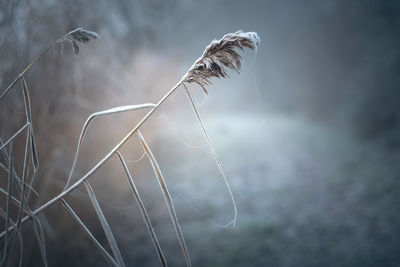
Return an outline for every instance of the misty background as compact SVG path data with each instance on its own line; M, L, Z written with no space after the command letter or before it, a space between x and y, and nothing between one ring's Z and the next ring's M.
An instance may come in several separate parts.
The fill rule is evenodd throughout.
M212 79L208 97L200 107L200 111L232 188L238 207L238 218L235 229L219 227L233 219L232 204L198 123L181 87L141 129L167 179L194 266L400 266L400 167L400 92L400 1L210 1L161 1L97 0L53 1L0 1L0 83L2 91L43 48L66 33L79 27L97 32L102 38L83 46L77 57L70 46L52 48L26 75L32 101L33 119L39 152L40 170L35 188L39 193L33 209L62 191L71 166L81 127L91 113L117 106L156 102L176 83L212 40L238 30L258 32L261 42L256 52L244 51L241 75L230 71L230 79ZM118 161L114 158L90 178L128 266L157 266L158 259ZM56 204L40 215L45 227L49 266L106 266L105 262L66 211ZM170 266L184 266L184 260L151 166L142 153L137 137L133 137L122 150L152 220ZM95 120L83 145L74 179L78 179L95 165L144 115L145 111L109 116ZM0 136L5 140L24 124L24 109L21 90L14 88L0 104ZM106 245L106 239L83 187L66 197L94 234ZM24 266L41 266L41 257L29 225L24 228ZM23 135L16 144L16 162L23 162ZM200 104L206 98L200 87L194 85L190 87ZM7 173L0 169L1 181L6 181Z

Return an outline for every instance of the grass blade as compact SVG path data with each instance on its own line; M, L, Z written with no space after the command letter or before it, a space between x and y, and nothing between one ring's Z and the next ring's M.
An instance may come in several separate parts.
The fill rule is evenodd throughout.
M180 246L185 258L186 264L189 267L191 266L191 262L187 247L184 239L183 235L176 213L171 196L168 190L168 188L162 173L155 158L148 145L141 133L137 130L137 134L146 153L146 154L150 161L158 181L160 187L164 197L169 213L175 229Z
M0 161L0 166L4 171L8 172L8 168L2 163Z
M6 211L5 225L5 229L8 229L10 222L10 208L12 192L13 175L11 171L8 173L8 179L7 192L8 194L6 202ZM6 263L7 262L8 254L8 247L9 241L8 234L6 233L4 241L4 247L2 259L2 264ZM11 141L9 149L9 158L8 163L10 171L11 170L14 168L13 163L13 144Z
M34 234L38 242L39 247L42 259L43 262L45 267L49 266L48 265L47 260L46 249L45 238L43 228L41 224L39 218L38 220L37 216L30 216L29 218L32 224L33 230L34 230Z
M31 156L33 168L33 172L28 189L26 195L26 199L30 200L29 199L31 191L32 193L33 186L37 176L39 168L39 161L37 152L35 139L33 127L31 125L30 130L30 146Z
M17 234L18 239L20 248L19 262L18 266L22 266L23 250L23 241L22 236L20 231L14 222L10 219L10 223L14 226L15 231ZM5 211L1 208L0 209L0 216L4 219L6 220L7 215ZM10 241L12 238L11 236Z
M26 118L27 122L31 123L32 122L32 118L31 105L30 97L27 85L25 78L22 76L21 78L22 88L24 100L24 104L25 108Z
M112 257L104 248L98 241L86 226L79 217L70 206L64 199L61 199L60 201L62 205L70 214L77 222L81 227L90 240L96 247L109 265L118 267L118 265Z
M78 142L76 151L73 162L64 190L67 188L71 180L73 172L74 172L76 165L78 156L80 151L80 147L83 141L87 131L91 123L96 117L118 113L130 111L141 109L149 108L153 108L157 105L150 103L146 103L148 104L135 105L131 105L115 107L110 109L93 113L90 115L84 124L81 130L80 136Z
M94 208L101 224L106 236L112 250L115 258L119 266L125 266L125 265L120 252L114 236L110 227L102 211L94 192L88 181L85 181L84 183L91 201Z
M156 235L149 216L147 211L139 194L132 177L129 170L123 157L118 150L116 153L120 160L125 172L128 181L135 199L139 206L141 214L146 225L148 231L150 235L154 246L157 252L160 262L163 267L167 266L167 263Z
M216 151L206 130L205 126L202 120L199 112L197 108L193 97L186 85L184 83L184 87L187 95L190 101L192 107L200 124L200 125L205 136L210 149L215 160L219 171L228 191L230 197L233 205L234 213L234 218L229 222L225 225L226 228L231 224L233 228L234 227L237 219L237 209L235 200L229 183L224 172L219 159L217 155Z
M5 143L0 146L0 150L4 148L6 146L15 138L27 127L29 126L29 123L25 123L27 124L23 124L25 125L23 126L12 135Z
M20 201L16 198L13 196L11 196L11 200L18 206L20 206ZM6 196L8 198L9 195L7 191L0 187L0 192Z
M19 207L21 206L21 202L18 199L11 195L11 199L14 203L15 205ZM19 182L21 182L16 174L15 170L13 169L11 172L16 182L17 180L17 187L18 185L20 186ZM7 198L9 196L8 192L2 188L0 186L0 193L4 194ZM24 212L31 216L34 216L30 210L29 209L29 208L24 207ZM7 157L8 159L8 154L3 148L2 153L3 151L2 155ZM5 170L9 173L10 173L10 171L5 166ZM29 186L29 185L25 183L25 186ZM7 165L9 161L7 159ZM1 137L0 139L0 144L1 142ZM33 190L32 188L33 192L37 193ZM26 201L26 199L23 200Z
M18 181L17 185L20 186L21 186L21 181L20 179L16 174L15 170L13 170L13 175L16 181ZM39 195L37 191L35 189L31 188L29 184L25 183L25 186L31 189L32 191L33 192L37 195ZM9 172L8 168L5 167L4 169L7 173ZM4 190L0 189L0 192L2 193L6 192ZM2 163L0 166L3 168L4 165Z
M25 218L21 220L21 223L27 219L28 218L30 219L33 227L35 236L38 242L43 262L46 267L47 265L47 260L45 246L45 241L43 229L41 225L40 221L35 214L30 211L29 208L27 200L24 196L23 198L23 202L28 209L24 209L29 215L29 217L25 217ZM12 163L11 162L11 152L8 156L9 172L9 176L11 176L15 177L17 181L18 181L14 167ZM22 206L22 204L11 195L10 192L6 192L7 194L8 199L12 200L17 203L19 202L19 205ZM6 231L6 233L10 231L10 229L15 229L14 225L9 227L6 227L5 233ZM4 148L3 150L2 148L2 153L3 157L7 158L7 153ZM23 190L19 187L17 188L22 191ZM18 182L17 186L21 186ZM0 138L0 143L2 143L2 141ZM0 190L0 191L4 191L5 190ZM7 240L7 236L5 239Z
M13 174L14 178L16 178L18 189L21 189L21 185L22 181L18 176L18 175L15 170L16 169L12 169ZM8 155L7 151L6 151L3 146L3 149L1 149L1 154L3 157L7 165L8 163ZM31 187L30 186L29 184L25 183L25 186L29 187L31 191L35 193L37 195L39 195L38 192ZM4 169L7 172L11 171L4 165L0 163L0 167ZM4 143L3 142L1 138L0 139L0 145Z
M30 133L30 129L28 129L26 137L25 145L24 158L23 166L23 170L21 178L22 188L20 194L20 200L21 206L20 204L18 214L17 221L17 226L20 227L21 223L24 206L25 189L26 187L25 179L29 172L29 151Z
M32 224L34 231L35 236L38 242L43 262L46 267L47 265L47 259L45 247L45 241L43 229L41 225L40 221L35 214L29 210L28 202L24 196L23 201L27 209L25 207L24 210L29 216L21 220L21 223L25 221L29 218ZM9 172L9 177L14 176L16 179L16 173L13 166L11 158L11 152L8 156ZM12 196L10 192L3 192L6 190L1 189L0 192L7 194L7 201L11 200L18 204L16 205L22 206L21 202L19 202L16 198ZM5 231L4 230L6 236L5 239L7 242L8 238L6 234L11 230L17 229L16 226L12 225L10 227L6 226ZM2 153L4 158L7 154L3 148ZM19 183L16 184L19 185ZM1 144L1 139L0 142Z
M29 196L35 180L37 175L37 173L39 166L39 162L35 143L34 132L32 124L32 119L31 104L29 92L25 78L21 75L22 91L23 91L24 103L25 110L27 123L29 123L30 127L29 131L30 139L31 153L32 161L34 169L34 172L31 179L31 183L26 194L26 198L29 199ZM24 171L26 166L24 161Z

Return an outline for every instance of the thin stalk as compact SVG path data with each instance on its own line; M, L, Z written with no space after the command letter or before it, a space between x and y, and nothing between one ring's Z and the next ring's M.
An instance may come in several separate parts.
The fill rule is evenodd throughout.
M24 205L24 203L23 199L25 195L25 191L26 185L25 180L29 173L29 147L31 139L31 127L29 127L27 132L25 144L24 158L23 171L21 179L22 181L22 186L20 200L21 205L18 214L17 222L17 226L20 227L21 223ZM22 90L24 98L24 103L27 123L31 123L32 122L31 117L31 108L29 92L27 86L26 82L23 76L22 76L21 80L22 84Z
M35 180L38 174L39 166L39 161L36 146L34 132L32 125L30 125L30 144L31 156L33 168L33 172L29 187L28 186L29 190L27 191L26 198L27 199L29 199L30 195L30 194L32 191Z
M45 242L44 233L40 221L35 214L34 214L29 210L29 206L27 201L25 197L23 197L24 206L24 211L28 214L21 223L29 218L31 221L36 239L37 239L41 254L44 265L47 266L47 263L45 247ZM11 168L10 161L10 155L8 155L4 148L2 151L3 156L6 160L6 161L10 166L9 175L12 175L18 181L16 184L18 189L21 191L21 185L17 179L17 175L15 171L13 165ZM1 188L1 192L6 194L9 199L20 205L22 204L12 196L10 192L6 192ZM18 231L18 227L17 229L15 224L8 230L13 229ZM0 144L2 141L0 137Z
M118 247L117 243L113 234L110 226L106 219L106 218L100 206L93 190L88 181L85 181L84 183L93 206L95 210L102 227L110 246L115 258L117 262L120 267L125 267L124 260L123 262L122 256Z
M8 226L10 222L10 206L11 202L12 190L13 177L12 172L9 172L8 179L8 185L7 189L8 195L6 203L6 210L5 229L8 229ZM4 247L4 253L1 261L2 263L6 263L7 261L8 253L7 249L9 240L8 239L8 235L7 232L4 241L5 242ZM10 146L9 157L9 169L15 168L13 166L13 145L11 142Z
M234 217L230 222L226 224L226 228L227 227L231 224L233 228L234 227L237 219L237 209L235 200L229 183L224 172L221 164L214 147L209 136L207 132L204 124L202 120L199 112L196 106L195 101L192 95L184 83L184 87L191 104L192 107L200 124L209 146L220 173L226 186L233 205L234 213Z
M17 136L27 127L31 124L28 122L23 126L16 132L1 146L0 145L0 150L4 148L6 146Z
M98 249L104 258L110 266L118 267L118 265L115 261L111 256L97 240L75 212L70 206L64 199L60 199L62 200L60 201L62 205L71 215L78 223L84 231L85 233L92 242Z
M162 192L174 227L180 246L185 258L186 264L189 267L191 266L191 262L187 247L182 232L177 216L173 203L172 198L170 194L166 183L162 173L158 164L150 148L144 138L138 130L137 134L139 137L144 150L145 150L147 156L150 161Z
M30 133L30 129L28 129L27 133L25 146L24 159L23 172L21 177L22 187L20 194L20 202L21 204L19 208L17 220L17 226L20 227L24 208L24 199L26 186L25 179L29 172L29 151Z
M2 100L5 96L13 87L18 81L18 80L22 78L22 77L32 66L36 61L46 53L53 47L63 41L63 38L60 38L52 43L46 48L29 63L18 76L14 79L0 96L0 100Z
M159 257L160 262L163 267L167 267L167 263L166 260L159 243L153 227L150 218L142 200L137 189L132 177L123 157L118 150L116 153L120 160L125 172L128 181L131 187L131 189L135 199L139 206L141 214L146 225L148 231L150 235L154 246L156 250Z
M10 217L10 223L14 225L16 230L15 232L16 232L20 246L19 264L18 265L19 267L22 266L23 248L23 241L22 236L20 231L16 225ZM7 216L5 211L1 208L0 209L0 216L4 219L6 219ZM10 238L11 241L12 237L12 235Z

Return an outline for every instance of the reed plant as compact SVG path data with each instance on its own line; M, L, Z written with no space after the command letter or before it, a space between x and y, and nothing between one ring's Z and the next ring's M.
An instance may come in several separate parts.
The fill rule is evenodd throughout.
M137 135L145 154L153 169L170 216L187 266L191 266L190 257L169 190L162 171L148 143L140 130L142 126L163 104L173 93L180 89L184 90L203 132L222 178L226 186L233 204L233 218L225 227L236 225L237 211L235 200L230 185L219 160L215 149L198 110L197 104L189 87L193 83L197 84L208 94L207 86L211 84L211 78L227 78L229 68L239 73L241 66L241 57L238 51L247 48L254 50L259 44L259 36L254 32L245 32L239 31L227 34L220 39L212 41L202 54L176 84L156 103L149 103L116 107L91 114L83 125L77 144L75 156L63 190L36 209L31 209L30 194L37 194L34 188L38 174L39 164L38 152L35 140L34 127L32 121L32 109L28 86L25 76L27 72L47 51L58 45L70 44L77 55L80 50L79 44L85 44L94 39L100 38L97 33L80 28L66 34L49 45L25 67L0 95L0 101L6 98L9 91L18 88L16 84L21 83L26 121L17 131L4 141L0 137L0 168L7 173L7 188L0 187L0 193L6 197L5 206L0 208L0 216L5 220L5 227L0 236L4 245L1 252L0 261L2 266L10 265L17 261L20 267L23 262L23 244L24 238L20 227L26 222L30 222L39 247L44 267L48 266L45 237L42 223L38 215L52 205L60 204L65 210L72 217L110 266L125 266L124 260L107 219L102 210L89 178L108 162L112 157L116 157L120 162L133 196L137 203L160 262L160 266L167 266L167 262L150 219L149 215L124 158L120 150L133 135ZM145 116L100 160L85 174L72 183L75 168L79 160L80 149L83 142L93 120L100 116L111 116L117 113L126 112L131 112L144 109L148 110ZM100 243L67 201L64 198L80 186L84 184L91 203L107 239L111 252L107 251L106 247ZM13 144L18 136L26 133L24 155L22 167L18 168L14 163L14 148ZM15 248L19 248L18 257L10 257L16 255Z

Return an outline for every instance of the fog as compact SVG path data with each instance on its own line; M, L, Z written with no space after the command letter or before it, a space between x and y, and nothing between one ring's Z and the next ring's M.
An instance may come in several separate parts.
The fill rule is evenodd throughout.
M205 137L182 87L140 128L150 145L167 181L192 261L193 266L396 266L400 265L399 208L400 86L400 3L396 1L167 1L90 0L64 1L45 0L37 2L18 0L0 2L0 84L2 93L26 65L51 42L78 27L97 32L102 38L80 46L80 53L76 56L68 43L53 48L34 65L25 76L31 97L33 123L41 167L34 187L40 196L32 196L30 208L35 209L61 192L69 174L81 128L90 113L118 106L156 102L176 84L212 40L238 30L258 32L261 42L256 51L242 50L242 69L240 75L232 71L226 79L213 79L206 96L199 85L192 84L190 88L199 104L199 110L232 189L239 210L235 227L221 227L234 216L232 203ZM157 266L158 258L117 157L112 157L90 180L114 234L127 266ZM170 266L184 266L185 262L154 173L137 137L133 136L121 149L151 218L168 262ZM73 219L58 203L40 214L45 233L49 266L107 266L104 260ZM95 118L82 146L73 180L77 181L111 150L145 114L144 110ZM22 93L19 84L0 101L0 137L5 141L24 124L25 115ZM107 250L107 241L84 187L80 187L65 198ZM23 225L24 248L23 266L43 266L31 224ZM14 142L16 167L23 164L25 136L21 135ZM8 173L0 168L0 186L6 189ZM6 197L1 195L1 207L5 209Z

